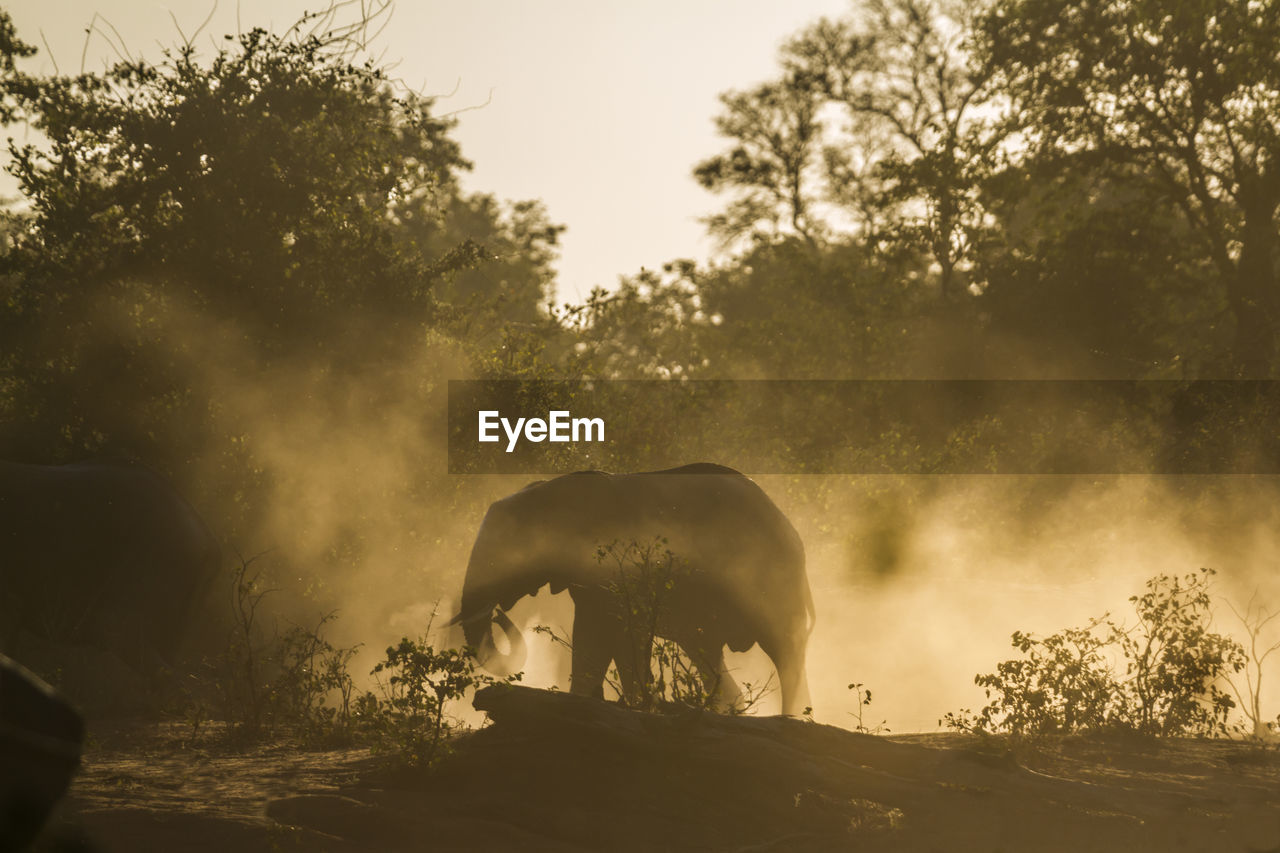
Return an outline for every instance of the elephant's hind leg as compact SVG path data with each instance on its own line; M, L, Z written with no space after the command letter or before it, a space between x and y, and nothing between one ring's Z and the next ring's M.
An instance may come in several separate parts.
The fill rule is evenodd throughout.
M799 639L781 649L775 654L766 651L774 662L779 678L782 694L782 714L788 716L802 716L810 705L810 697L805 668L805 639Z
M727 713L740 708L743 698L742 690L729 672L724 656L723 645L716 647L695 647L690 653L690 658L698 672L705 692L709 699L711 707L720 712Z

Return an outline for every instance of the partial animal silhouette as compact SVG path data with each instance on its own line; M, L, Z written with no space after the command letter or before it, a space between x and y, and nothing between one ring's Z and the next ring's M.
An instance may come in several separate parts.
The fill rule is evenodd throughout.
M470 557L458 614L451 622L462 624L467 642L480 650L481 659L491 670L510 673L522 665L526 645L506 613L518 600L549 584L553 593L567 590L574 603L571 691L600 697L611 660L616 663L625 686L640 676L631 665L626 621L617 603L619 565L597 557L598 549L616 543L652 543L659 536L681 565L662 601L660 635L681 645L722 708L737 703L742 693L725 666L724 648L743 652L758 643L777 669L784 715L800 715L810 702L804 665L807 642L813 623L813 608L802 542L791 523L757 484L732 468L705 463L633 475L581 472L537 482L493 504L485 516ZM505 631L511 648L506 654L497 651L492 634L494 625Z

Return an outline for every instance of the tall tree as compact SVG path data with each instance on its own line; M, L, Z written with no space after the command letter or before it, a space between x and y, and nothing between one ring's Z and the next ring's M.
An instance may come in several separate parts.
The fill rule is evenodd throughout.
M855 144L872 132L889 142L882 151L863 150L858 158L877 157L878 175L885 183L884 202L903 205L898 230L901 236L918 241L928 250L937 266L940 292L945 299L956 299L963 286L961 274L971 255L971 233L981 220L974 189L994 139L980 132L979 109L988 93L985 73L972 67L966 45L974 3L967 0L868 0L858 13L840 20L822 19L793 38L784 49L784 61L791 73L816 81L828 101L842 108L849 123L845 139ZM827 159L834 167L851 159L836 152ZM921 203L923 210L914 216L909 212L913 201Z
M397 94L378 69L349 62L343 45L313 37L281 36L257 28L230 42L205 62L189 43L164 55L162 62L124 61L102 73L44 78L18 74L7 83L22 117L43 134L45 142L11 146L11 167L31 208L3 265L24 278L17 298L27 311L38 313L107 292L125 281L147 281L250 329L252 339L280 352L310 346L334 333L340 310L381 311L389 321L424 316L435 258L395 241L397 209L441 206L451 193L454 173L467 165L449 134L450 122L432 117L428 100Z
M1157 0L999 0L981 22L978 42L984 67L998 74L1030 151L1092 152L1097 158L1145 176L1186 218L1224 283L1236 324L1234 350L1239 374L1256 377L1274 375L1280 302L1275 273L1276 217L1280 202L1280 3L1271 0L1190 0L1174 4Z
M975 257L983 291L977 303L988 320L986 336L990 345L1016 348L1024 365L1046 375L1123 378L1174 378L1221 374L1229 369L1231 320L1225 296L1212 267L1177 210L1158 195L1147 176L1134 169L1099 168L1089 151L1063 157L1026 159L1008 167L984 183L982 204L995 225L986 230Z
M734 195L726 211L708 219L709 230L726 244L762 229L769 235L798 235L813 243L823 230L812 209L817 186L812 171L817 160L821 128L817 115L821 100L812 78L804 74L790 74L782 80L763 84L747 91L731 91L721 95L723 110L714 120L719 134L733 141L732 149L696 165L693 176L707 189Z
M455 172L468 166L449 134L450 122L431 115L431 101L399 92L376 66L352 62L346 40L254 29L203 58L188 41L157 61L126 60L100 73L45 77L12 72L3 83L17 116L40 131L41 141L10 146L10 170L18 179L27 205L9 215L10 244L0 259L6 282L0 310L0 381L8 391L5 437L14 451L40 457L114 451L158 459L188 458L209 426L210 394L192 332L225 329L226 348L246 380L272 364L312 360L318 370L359 371L368 363L385 364L434 319L433 282L478 260L484 254L476 242L425 246L405 236L404 217L442 216L456 193Z

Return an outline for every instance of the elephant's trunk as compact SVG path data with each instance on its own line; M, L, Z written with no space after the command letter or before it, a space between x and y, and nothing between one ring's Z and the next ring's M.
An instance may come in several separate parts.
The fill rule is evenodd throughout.
M476 649L478 660L484 668L497 675L504 676L513 675L521 670L527 658L527 647L521 631L495 602L469 612L463 610L448 623L461 624L467 644ZM494 625L501 629L506 638L508 649L505 653L499 649L494 641L493 630Z

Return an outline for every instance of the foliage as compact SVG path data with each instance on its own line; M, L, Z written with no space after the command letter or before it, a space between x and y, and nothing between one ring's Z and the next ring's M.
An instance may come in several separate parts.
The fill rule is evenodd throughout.
M606 587L623 628L625 653L615 661L618 677L614 684L623 705L644 710L655 710L662 701L707 708L713 698L715 685L704 685L693 662L675 643L661 637L671 608L671 599L677 588L691 582L690 569L666 547L666 540L660 537L649 543L612 543L597 548L597 562L612 564L615 579Z
M250 739L261 734L268 721L267 692L265 688L265 653L260 635L259 612L264 598L275 590L266 586L260 570L251 570L251 565L263 555L259 554L246 560L241 557L231 576L233 623L226 649L214 664L222 716Z
M17 74L17 60L34 55L36 51L35 47L22 41L18 36L10 15L7 11L0 10L0 80L9 81ZM13 122L16 116L16 106L10 98L4 97L0 102L0 124L8 125Z
M1233 640L1210 630L1209 587L1212 569L1181 576L1160 575L1147 581L1147 592L1129 598L1139 618L1128 628L1103 616L1078 629L1068 629L1040 640L1021 631L1013 634L1013 644L1025 657L998 663L996 673L975 676L990 702L975 715L966 710L945 715L944 723L959 730L1032 737L1114 729L1156 736L1224 734L1234 701L1217 685L1220 680L1244 667L1243 649ZM1117 672L1113 658L1123 662L1124 672Z
M701 186L714 192L730 192L733 197L725 212L706 219L710 232L727 245L754 233L798 235L812 242L820 232L820 224L812 215L813 192L809 186L815 179L812 173L817 156L821 127L818 114L821 104L820 93L808 75L792 74L780 81L765 83L747 91L723 93L720 98L724 111L714 120L718 133L734 142L730 152L706 160L695 167L694 176Z
M1213 570L1205 569L1182 577L1162 575L1147 581L1147 592L1130 598L1139 618L1131 628L1112 626L1112 642L1118 646L1127 664L1122 682L1122 722L1139 732L1165 736L1188 733L1208 734L1225 732L1228 715L1235 704L1217 683L1229 673L1239 672L1245 663L1243 650L1237 641L1211 631L1209 583Z
M616 574L607 588L612 607L623 627L624 655L615 658L606 675L606 682L624 706L640 710L659 711L673 709L716 709L722 702L719 661L720 649L687 649L667 636L674 604L671 597L678 587L693 580L687 566L667 547L665 538L657 537L650 542L615 542L598 547L596 557L600 563L611 563ZM772 690L772 675L762 684L744 682L733 705L719 709L735 715L747 712ZM572 653L572 643L547 625L534 626L535 633L545 634L553 644Z
M441 278L432 290L437 301L448 306L446 327L461 340L481 342L510 324L538 324L545 319L544 310L551 297L559 240L566 227L552 222L542 201L503 202L488 194L458 195L451 196L439 212L418 210L412 219L401 213L406 239L417 243L433 256L442 256L467 241L484 248L485 263L464 266Z
M276 590L266 585L262 571L251 568L257 557L242 561L232 574L234 623L226 652L206 670L205 683L189 691L184 712L194 738L208 718L226 720L232 745L287 737L308 748L361 742L390 753L410 766L428 766L442 755L449 735L465 727L450 718L447 706L474 689L496 683L519 681L520 673L501 681L478 671L475 651L469 647L436 650L423 639L402 638L371 671L378 690L359 693L348 666L360 647L336 647L324 635L337 618L335 611L322 615L312 626L295 625L268 633L261 626L263 600ZM202 699L212 686L213 702Z
M314 429L327 445L404 454L401 470L418 472L435 447L420 438L440 402L442 377L508 368L495 357L509 338L549 334L545 312L561 228L537 201L509 202L461 191L457 176L469 166L453 137L454 122L355 49L369 33L308 23L280 34L254 29L226 39L188 38L153 60L132 59L91 74L46 76L9 69L0 75L0 96L34 132L17 136L8 164L24 194L7 212L0 258L0 441L7 458L59 462L101 456L143 459L196 501L210 526L227 540L283 546L281 560L296 560L279 582L304 588L333 563L361 566L377 524L353 486L322 485L347 506L332 548L287 548L331 538L303 534L297 517L279 526L295 497L327 476L298 434ZM383 496L397 489L404 530L414 529L433 485L407 473L397 481L359 484ZM365 15L388 4L337 4L340 15Z
M44 141L12 146L9 170L18 178L30 212L11 221L11 245L2 263L13 284L0 311L0 324L15 344L1 367L13 390L10 442L26 442L32 455L73 457L105 448L172 464L208 441L215 390L193 329L234 327L236 345L216 355L238 379L287 355L316 356L337 345L365 318L379 317L386 342L429 317L426 286L436 260L396 244L394 214L400 208L433 206L465 163L448 135L449 123L430 117L429 102L395 95L379 69L347 61L344 42L256 29L228 41L205 61L188 42L153 63L126 60L100 73L45 78L19 74L5 88Z
M1072 370L1078 375L1105 377L1165 378L1224 374L1231 337L1226 294L1182 217L1165 202L1140 169L1122 169L1081 154L1035 157L1005 169L983 185L984 207L997 225L985 234L976 255L975 275L984 288L980 304L991 318L989 334L1015 340L1022 352L1055 371Z
M387 647L385 659L375 666L372 673L378 681L379 693L367 692L357 699L355 709L361 730L372 739L375 749L387 751L409 766L428 767L443 756L449 734L463 728L447 714L448 703L462 699L469 691L501 681L477 671L478 662L475 650L469 647L436 650L424 637L414 640L404 638L395 646ZM519 681L521 674L507 677L504 682Z
M829 246L820 251L803 239L791 238L774 242L758 241L732 261L701 267L690 261L679 261L623 278L615 292L597 291L585 304L567 308L560 316L579 344L568 375L584 373L609 378L686 379L759 378L844 378L900 375L920 347L927 301L918 285L925 271L912 255L870 257L860 246Z
M345 743L351 741L353 704L355 684L347 666L360 647L334 647L324 636L324 628L336 618L336 611L321 616L314 627L292 626L278 639L279 670L268 686L272 723L289 731L306 744Z
M319 317L331 306L406 311L421 303L429 259L391 250L392 215L399 209L434 204L465 161L448 135L449 123L429 116L430 101L394 95L380 69L352 64L332 44L315 37L281 36L254 28L202 64L191 44L166 52L161 63L122 62L100 74L38 79L20 75L10 86L29 122L49 139L12 148L12 168L34 212L7 263L41 284L58 275L100 288L132 275L158 276L202 304L276 331L275 344L294 344L300 326L315 334ZM49 294L29 285L21 297L37 313ZM358 284L383 279L381 291Z
M1174 8L1160 2L1000 0L976 27L980 58L1012 100L1011 118L1027 143L1024 151L1086 151L1122 168L1134 165L1185 219L1228 292L1236 326L1236 355L1241 369L1253 376L1267 376L1275 351L1276 298L1274 260L1276 211L1280 204L1280 172L1274 168L1280 142L1280 64L1275 47L1280 38L1280 21L1274 1L1186 2Z
M947 714L943 721L949 726L963 730L989 732L1007 732L1017 735L1036 736L1102 728L1110 719L1114 710L1113 704L1118 687L1105 654L1106 640L1096 631L1100 619L1081 629L1068 629L1040 640L1020 631L1013 634L1012 645L1027 657L998 663L996 673L976 676L975 681L992 701L973 718L967 710Z
M971 64L967 44L973 4L964 0L868 0L859 11L841 20L822 19L791 39L784 49L784 66L812 83L847 123L845 133L830 140L825 153L833 199L856 198L865 228L876 227L871 239L917 245L927 251L938 270L938 288L943 299L954 300L962 296L962 274L971 259L972 238L983 221L975 190L999 137L976 118L990 94L986 85L990 73ZM875 204L866 204L869 192L879 196Z

